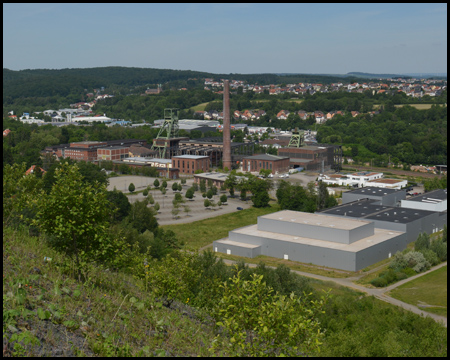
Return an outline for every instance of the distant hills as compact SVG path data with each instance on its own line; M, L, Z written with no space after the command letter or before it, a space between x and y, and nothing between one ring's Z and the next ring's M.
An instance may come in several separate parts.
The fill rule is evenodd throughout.
M359 72L351 72L347 73L348 76L352 76L366 78L397 78L401 77L402 78L407 77L434 78L438 77L441 78L447 78L447 73L418 73L396 74L378 74Z

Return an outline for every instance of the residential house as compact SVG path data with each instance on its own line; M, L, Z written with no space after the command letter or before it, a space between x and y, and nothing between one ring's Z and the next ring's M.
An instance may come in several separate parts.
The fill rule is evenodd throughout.
M282 120L286 120L288 116L290 113L289 111L285 110L281 110L277 115L277 119Z
M35 172L36 166L37 165L32 165L25 173L25 175L28 175ZM43 168L39 167L38 167L40 170L42 174L46 173L46 172Z
M315 111L314 114L314 118L315 116L316 123L324 123L326 121L325 114L324 116L323 112L319 111Z

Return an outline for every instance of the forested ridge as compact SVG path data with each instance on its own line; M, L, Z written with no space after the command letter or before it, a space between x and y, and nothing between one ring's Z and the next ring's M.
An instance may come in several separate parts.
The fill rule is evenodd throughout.
M19 104L23 105L27 104L37 106L49 106L53 104L67 106L72 102L83 101L86 94L85 88L90 93L93 89L104 87L107 92L116 95L126 95L131 93L140 94L148 87L155 87L160 83L165 90L173 87L202 88L204 83L204 78L211 78L217 81L221 79L234 79L257 83L261 85L270 84L309 82L320 82L325 84L342 80L342 78L329 76L301 74L297 75L254 74L216 74L186 70L155 69L149 68L134 68L113 66L107 67L76 69L63 69L57 70L45 69L25 70L15 71L3 68L3 106Z

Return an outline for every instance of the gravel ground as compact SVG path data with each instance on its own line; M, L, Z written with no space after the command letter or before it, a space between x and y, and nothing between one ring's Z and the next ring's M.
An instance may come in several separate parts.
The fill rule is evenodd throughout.
M186 202L180 208L180 212L175 220L171 212L173 208L172 202L176 193L171 188L173 182L180 182L180 180L171 180L167 181L168 185L166 194L164 197L160 190L151 190L150 192L155 200L160 204L160 209L157 216L158 224L163 225L194 222L195 221L217 216L224 214L238 211L237 206L245 209L250 208L252 204L251 200L245 201L240 200L238 196L234 198L230 198L228 192L224 192L218 191L218 194L211 199L216 203L219 201L221 195L225 194L229 197L226 205L222 205L220 209L217 206L212 209L205 209L204 204L204 199L199 191L195 192L195 196L193 200L189 200L184 197L186 190L191 187L194 179L190 178L183 187L181 193ZM128 185L132 182L136 187L136 191L142 190L148 186L153 184L155 178L151 178L140 176L124 176L118 177L110 178L110 183L107 190L113 190L115 186L116 189L122 191L128 195L130 203L143 200L144 198L143 193L132 195L128 193ZM187 215L184 211L184 205L187 206L192 210Z

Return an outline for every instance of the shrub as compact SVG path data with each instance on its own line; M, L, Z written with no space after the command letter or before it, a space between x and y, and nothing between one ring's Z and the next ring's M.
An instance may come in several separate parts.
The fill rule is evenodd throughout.
M394 270L399 271L407 267L411 268L418 273L427 269L430 267L430 263L427 261L422 253L417 251L410 251L405 254L398 252L394 255L394 258L389 266L389 268Z
M429 262L431 266L434 266L440 263L440 260L434 251L430 249L422 249L420 252L424 255L425 259Z
M399 272L402 273L406 274L409 277L414 275L417 273L411 268L407 267L403 269Z
M379 287L383 287L387 286L387 282L386 278L382 277L378 277L374 279L370 282L373 286Z
M408 275L403 272L397 272L396 274L397 280L402 280L408 278Z
M436 254L440 261L446 261L447 259L447 243L445 242L443 242L442 238L441 238L434 240L431 244L431 250Z
M427 233L420 233L415 243L415 250L418 251L425 249L427 249L430 247L430 243L429 236Z

